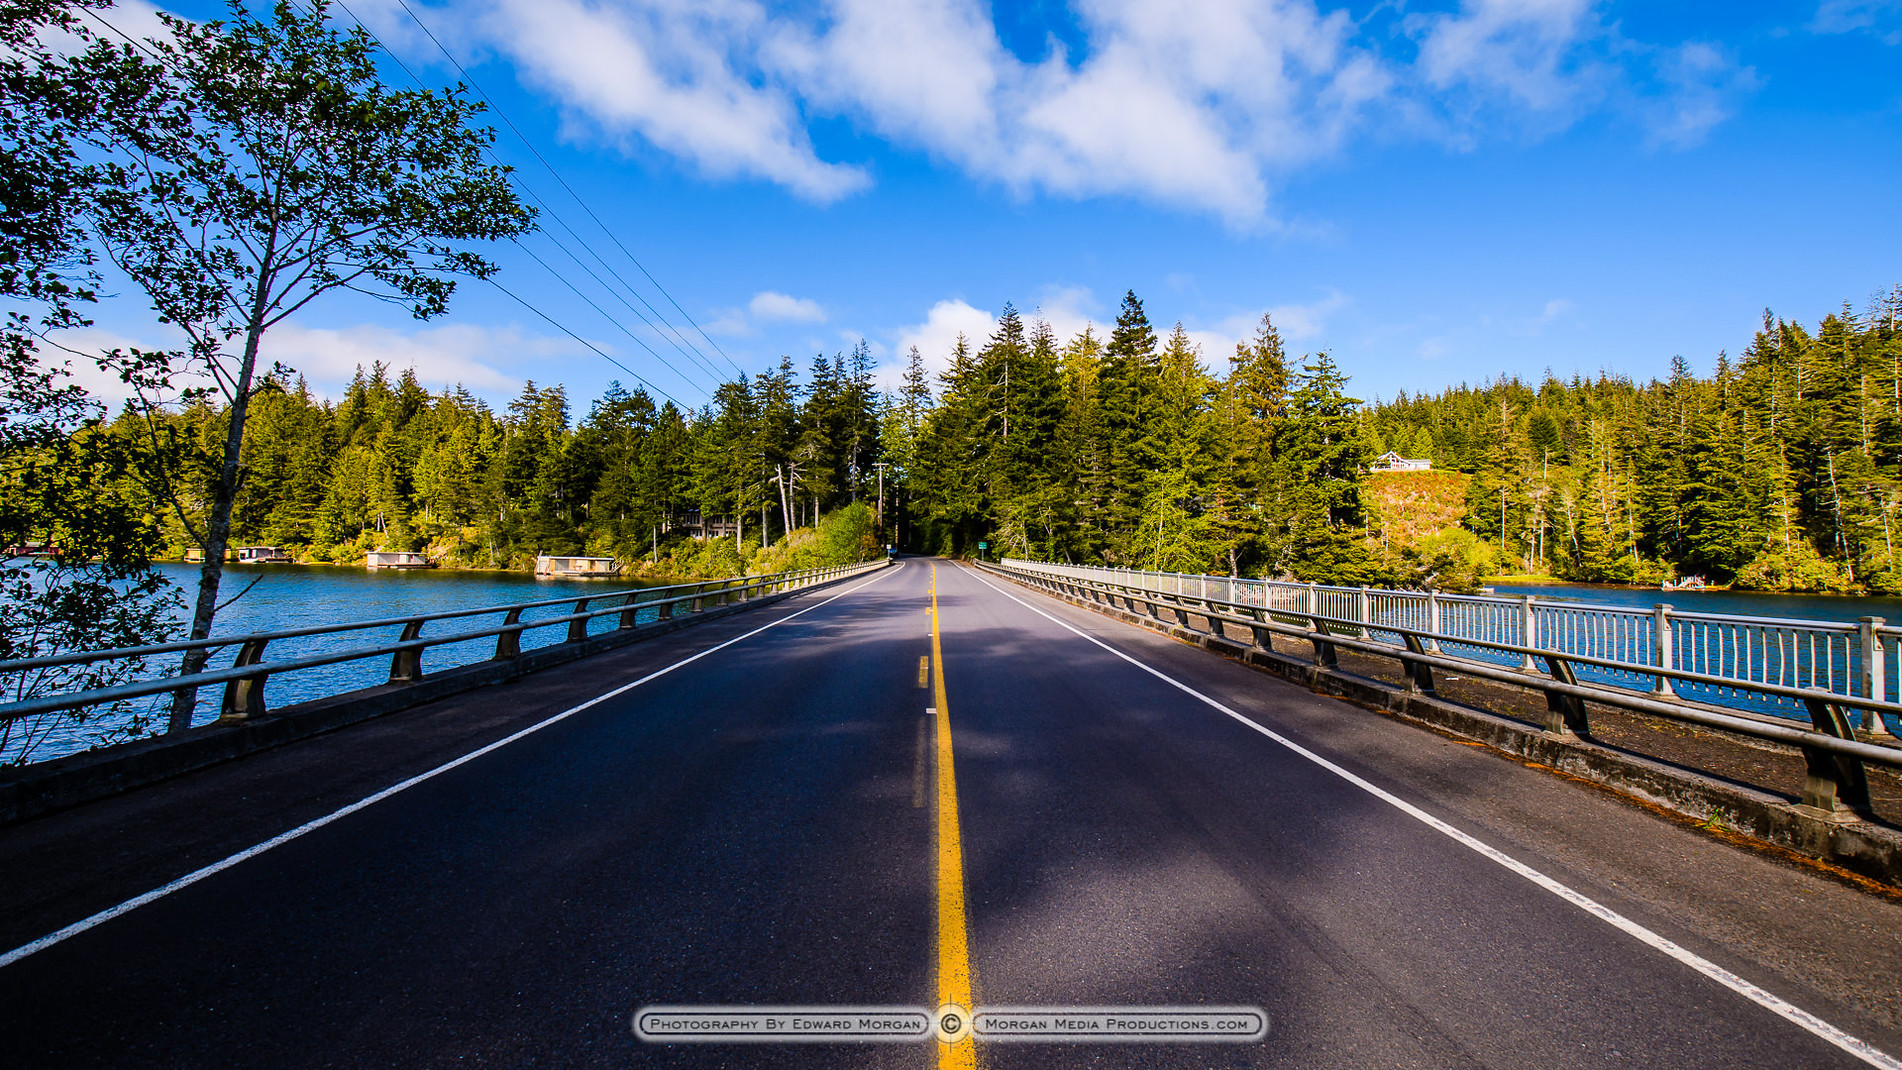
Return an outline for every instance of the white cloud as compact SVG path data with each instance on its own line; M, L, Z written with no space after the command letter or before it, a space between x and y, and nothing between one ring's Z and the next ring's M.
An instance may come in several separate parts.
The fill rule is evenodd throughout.
M1598 92L1598 82L1609 73L1576 50L1581 40L1601 33L1592 12L1593 0L1466 0L1456 14L1412 15L1408 22L1420 39L1418 74L1438 90L1465 87L1481 91L1502 91L1526 109L1536 113L1572 108L1580 98Z
M774 321L804 323L822 323L828 318L824 310L814 299L798 298L774 291L765 291L757 294L749 301L748 310L755 321Z
M1816 33L1831 34L1868 30L1877 33L1885 42L1891 44L1902 43L1902 30L1897 24L1902 23L1902 0L1822 0L1818 7L1810 28Z
M972 0L834 0L823 25L779 24L768 60L817 105L863 120L885 137L919 147L1023 194L1041 190L1066 195L1129 194L1214 212L1241 224L1260 220L1265 209L1270 168L1327 154L1359 110L1389 83L1370 56L1346 46L1354 25L1343 11L1324 16L1307 0L1166 6L1131 0L1090 0L1076 11L1089 40L1088 53L1075 62L1058 46L1041 62L1025 63L1001 46L985 6Z
M974 307L959 297L938 301L927 313L923 322L902 327L888 333L895 340L889 348L872 341L874 355L885 359L873 375L880 389L892 391L900 385L913 345L918 348L936 391L937 377L949 366L950 355L960 333L966 338L974 353L984 346L1000 325L996 313ZM1028 332L1037 321L1048 323L1060 346L1099 321L1094 313L1096 303L1090 289L1076 286L1049 286L1040 290L1028 308L1018 310Z
M736 337L743 337L755 333L755 329L740 309L725 309L719 311L714 319L705 324L705 329L711 334Z
M89 395L114 409L132 396L132 392L116 373L100 368L91 356L115 350L137 349L152 352L181 349L188 344L183 333L173 328L159 325L148 336L135 338L106 328L92 327L53 332L39 349L39 360L46 367L64 367L71 375L70 381L82 387ZM177 382L178 387L212 385L209 380L194 376L179 376Z
M1291 363L1299 357L1298 344L1317 340L1325 333L1329 316L1350 304L1349 298L1337 291L1330 291L1326 296L1312 302L1284 304L1228 317L1207 328L1187 330L1189 337L1201 346L1205 364L1220 373L1237 344L1247 344L1253 341L1264 313L1268 315L1285 343L1289 343Z
M895 390L901 382L912 345L918 348L936 390L938 376L948 367L951 351L960 333L975 351L982 348L999 326L996 314L973 306L961 298L949 298L935 303L921 322L892 331L891 359L877 369L874 376L881 390ZM1185 325L1186 336L1200 349L1203 364L1220 374L1237 344L1252 341L1265 310L1290 346L1291 361L1300 357L1299 343L1315 339L1325 332L1328 318L1351 302L1336 290L1324 296L1306 304L1290 303L1230 316L1204 329ZM1089 289L1075 286L1052 286L1042 289L1028 309L1019 310L1027 328L1038 319L1048 323L1061 346L1089 327L1103 340L1112 316L1097 314L1102 310ZM1153 324L1160 339L1166 337L1173 325Z
M918 150L1020 196L1127 196L1216 215L1241 229L1280 225L1270 211L1273 187L1286 173L1333 154L1362 133L1473 145L1495 126L1547 134L1597 108L1640 113L1654 144L1686 145L1731 113L1730 100L1755 84L1722 53L1695 43L1669 47L1630 41L1602 12L1603 0L1464 0L1451 13L1407 13L1402 4L1378 4L1358 22L1345 6L1324 7L1321 0L1209 0L1183 5L1137 0L1075 0L1070 9L1084 43L1073 51L1052 38L1039 58L1024 59L1005 47L983 0L823 0L777 7L753 0L467 0L468 9L429 17L464 53L498 52L512 59L525 81L554 93L567 111L569 136L599 135L630 148L650 145L718 178L762 179L825 203L867 188L872 176L858 165L821 159L807 130L814 117L840 117L900 147ZM1872 0L1827 0L1838 24L1880 9Z
M1648 103L1644 109L1650 145L1682 149L1700 143L1709 131L1731 116L1739 98L1754 90L1760 84L1753 68L1738 66L1723 50L1707 43L1693 42L1661 52L1657 60L1658 79L1669 90Z
M660 149L693 162L710 177L763 177L815 202L830 202L864 187L869 179L859 168L822 161L816 156L795 103L784 90L756 82L747 71L768 18L761 6L744 0L664 0L618 4L588 0L495 0L486 20L495 45L508 53L526 78L554 92L579 116L613 137L636 135Z
M397 374L412 368L423 386L432 390L459 384L482 396L508 396L519 390L524 378L534 378L545 358L584 353L584 347L570 339L525 335L513 327L496 328L453 324L407 332L371 325L336 328L311 328L287 321L266 334L260 360L283 363L309 379L314 390L326 396L338 397L359 366L367 370L379 360ZM614 353L614 347L596 342L605 352Z
M312 328L291 321L279 324L266 334L260 349L259 374L276 361L305 377L316 395L338 399L360 366L367 371L378 361L388 366L392 377L413 368L421 385L433 391L458 384L494 402L517 394L525 378L556 378L542 371L548 358L583 354L586 348L570 339L527 335L515 328L447 325L406 332L369 324L340 328ZM84 355L127 346L151 350L183 346L182 339L158 330L150 337L134 338L98 327L59 333L57 342ZM130 395L123 383L82 356L60 353L70 364L75 380L100 399L116 406ZM611 346L597 342L605 352L615 352Z
M982 346L997 326L997 318L990 313L972 306L962 299L946 299L938 302L930 309L923 322L899 329L892 351L896 360L879 368L874 376L882 390L895 390L909 361L909 349L917 347L931 376L934 391L938 388L937 377L949 366L951 353L960 334L966 338L974 351Z
M170 41L171 29L159 18L159 9L145 0L120 0L107 10L93 12L91 16L78 15L78 24L93 36L122 47L126 38L141 42L152 40ZM40 41L55 52L72 55L84 50L86 42L78 35L62 30L54 30L40 34Z
M1022 314L1027 322L1041 320L1049 324L1060 345L1079 335L1086 328L1101 322L1097 314L1099 306L1089 288L1077 286L1049 286L1040 291L1029 309Z

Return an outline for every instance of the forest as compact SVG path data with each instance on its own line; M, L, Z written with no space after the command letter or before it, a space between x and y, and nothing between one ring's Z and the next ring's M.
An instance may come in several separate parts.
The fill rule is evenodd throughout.
M592 553L682 576L772 569L792 561L784 538L852 505L851 533L827 535L861 555L888 541L911 551L990 554L1339 583L1470 587L1498 571L1647 585L1683 575L1763 590L1897 591L1894 524L1902 481L1902 286L1857 312L1845 305L1812 328L1767 313L1749 348L1699 377L1682 357L1644 383L1608 373L1495 381L1363 404L1327 352L1291 358L1270 319L1216 369L1179 326L1160 334L1132 292L1113 325L1065 339L1007 306L992 337L960 340L936 377L914 349L899 390L875 390L868 347L728 382L700 409L688 412L617 385L578 415L562 387L530 384L500 413L458 387L431 394L412 373L366 368L335 402L316 398L302 382L269 380L252 401L232 542L288 546L304 561L353 562L373 548L424 550L445 566L524 569L538 553ZM186 511L202 508L225 434L223 409L204 401L149 421L132 410L77 433L108 437L135 459L114 488L159 522L158 540L182 554L186 530L157 488L168 487ZM1433 461L1432 473L1370 472L1386 450Z

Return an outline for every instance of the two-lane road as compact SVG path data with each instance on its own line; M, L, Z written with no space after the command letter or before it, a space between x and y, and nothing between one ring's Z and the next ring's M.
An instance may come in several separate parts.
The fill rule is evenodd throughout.
M981 1045L979 1066L1859 1066L1849 1033L1882 1050L1902 1051L1902 907L1714 841L1612 798L944 562L910 560L875 576L585 661L550 680L499 687L261 757L318 783L348 766L350 796L246 786L243 761L199 776L191 790L255 802L228 832L214 810L170 853L142 847L183 788L163 785L0 832L0 928L9 949L259 843L258 822L317 827L0 967L0 1063L9 1066L904 1066L957 1062L970 1045L652 1046L633 1039L629 1015L648 1004L830 1004L936 1006L962 963L971 1001L984 1005L1261 1005L1274 1022L1265 1040L1248 1045ZM410 725L452 723L459 715L493 725L454 754ZM360 768L363 740L375 740L387 772ZM955 850L947 851L942 806L956 807ZM346 813L346 804L401 783L409 786Z

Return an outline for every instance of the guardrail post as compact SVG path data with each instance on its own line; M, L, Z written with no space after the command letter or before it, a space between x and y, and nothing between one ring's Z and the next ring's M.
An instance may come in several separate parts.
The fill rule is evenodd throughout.
M618 619L618 628L622 630L637 628L637 605L640 591L633 591L626 595L623 602L624 608Z
M1833 820L1840 820L1857 811L1868 812L1870 799L1866 775L1861 759L1815 748L1803 747L1807 770L1805 786L1800 805ZM1844 739L1854 739L1848 719L1838 705L1818 699L1804 699L1813 725L1818 732Z
M1318 620L1312 620L1314 629L1309 640L1314 648L1314 663L1318 666L1331 669L1339 667L1336 645L1322 637L1329 634Z
M669 599L659 603L657 609L657 620L662 621L672 620L673 612L676 603L673 600Z
M1885 664L1886 660L1881 637L1878 631L1886 622L1882 617L1865 616L1860 618L1858 630L1860 648L1862 696L1877 701L1884 701L1886 694ZM1861 729L1871 731L1875 726L1875 711L1864 709L1861 715Z
M394 651L388 682L393 684L414 682L423 678L421 663L423 651L419 648ZM399 638L399 642L407 643L419 638L425 622L419 619L407 622Z
M1430 589L1427 593L1428 601L1428 630L1436 638L1430 638L1426 644L1427 651L1434 654L1442 653L1437 637L1442 631L1442 625L1441 606L1439 602L1437 589Z
M1272 638L1273 634L1272 630L1262 625L1251 625L1250 629L1253 645L1269 653L1273 653ZM1264 610L1263 616L1265 625L1266 614Z
M1574 734L1589 735L1589 724L1583 699L1575 695L1548 689L1545 693L1548 709L1544 724L1545 735L1556 737L1568 737ZM1548 654L1543 656L1550 676L1560 684L1577 686L1577 679L1569 662L1561 658Z
M1523 646L1531 648L1538 646L1536 614L1532 596L1528 594L1520 596L1522 619L1521 637ZM1522 654L1521 671L1530 673L1539 671L1531 653Z
M1356 600L1356 618L1365 625L1372 625L1371 595L1368 587L1361 585L1358 590ZM1363 628L1363 638L1371 638L1371 628Z
M573 643L583 642L587 639L589 621L585 618L570 621L566 642ZM585 614L592 599L583 598L577 601L573 612L577 615Z
M1437 694L1431 666L1425 662L1403 657L1400 660L1405 678L1406 690L1411 693L1433 696ZM1401 633L1403 641L1408 651L1415 654L1423 654L1427 653L1419 637L1415 633Z
M1654 628L1655 656L1657 668L1668 671L1674 668L1674 653L1673 628L1670 616L1673 607L1669 604L1655 604L1654 609ZM1674 686L1667 675L1658 675L1654 693L1664 697L1675 697Z
M219 722L235 722L261 715L266 711L263 694L267 676L262 675L227 681ZM233 663L234 668L259 664L262 660L268 640L256 639L243 643Z
M520 628L514 630L500 632L497 637L497 645L492 660L512 660L520 656ZM518 607L510 610L502 623L505 629L519 624L522 610Z

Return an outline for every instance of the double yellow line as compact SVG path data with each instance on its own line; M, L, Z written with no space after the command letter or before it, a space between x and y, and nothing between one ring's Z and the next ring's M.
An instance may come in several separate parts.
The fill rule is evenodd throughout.
M936 587L937 571L934 563L931 573L931 649L936 746L936 768L938 1005L960 1007L967 1016L973 1005L973 981L969 958L968 935L952 741L945 684ZM955 1044L937 1044L939 1070L975 1070L975 1041L967 1037Z

